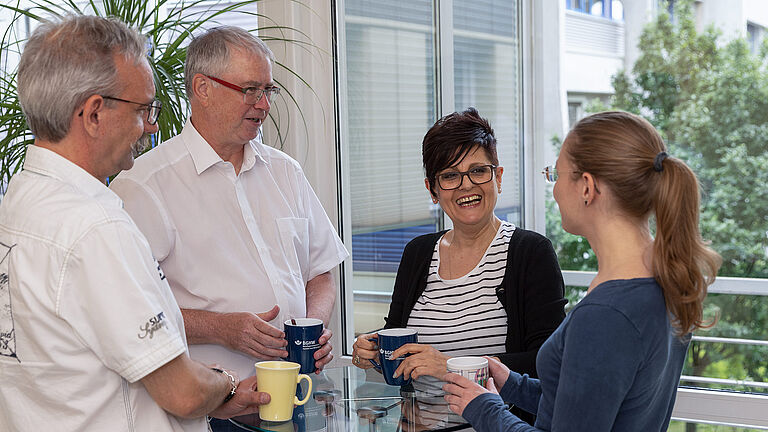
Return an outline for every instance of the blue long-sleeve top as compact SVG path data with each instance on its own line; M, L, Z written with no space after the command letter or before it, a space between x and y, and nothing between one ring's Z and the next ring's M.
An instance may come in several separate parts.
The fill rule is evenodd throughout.
M665 431L670 419L679 379L685 359L690 337L679 338L670 322L661 288L652 277L636 279L607 281L594 288L568 315L558 328L542 346L537 357L538 380L512 371L499 396L489 393L477 397L468 404L463 413L464 418L479 432L568 431L572 432L629 431ZM533 428L507 411L505 401L537 415L536 423Z

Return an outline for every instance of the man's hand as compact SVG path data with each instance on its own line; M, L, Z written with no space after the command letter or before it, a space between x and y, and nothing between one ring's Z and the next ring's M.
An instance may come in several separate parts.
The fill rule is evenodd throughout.
M254 375L240 382L237 387L235 394L228 402L223 404L209 414L210 416L222 419L226 419L232 417L250 414L258 412L259 406L270 402L270 394L257 391L257 385L256 376Z
M409 354L395 371L394 376L397 377L402 374L405 379L411 378L416 379L421 376L427 375L440 378L447 373L447 361L449 357L441 353L430 345L414 343L410 343L402 346L392 353L391 358L395 359L403 356Z
M321 372L325 365L329 363L333 359L332 350L332 346L329 342L332 336L332 332L328 329L324 328L322 334L318 340L318 343L322 346L314 353L315 365L316 369L315 373L318 374Z
M449 373L443 376L442 380L446 382L442 389L446 392L444 397L450 408L456 414L461 415L468 404L479 395L490 392L498 394L494 382L493 378L489 378L485 388L466 378L454 373Z
M263 360L275 360L287 357L285 334L277 328L268 323L279 314L279 308L276 304L270 311L256 314L246 312L224 313L219 318L218 332L223 345L252 357Z

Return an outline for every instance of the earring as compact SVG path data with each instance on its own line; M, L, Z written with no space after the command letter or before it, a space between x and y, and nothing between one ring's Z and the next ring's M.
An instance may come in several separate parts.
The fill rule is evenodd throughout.
M432 200L434 204L437 204L438 203L438 199L437 198L433 198Z
M588 201L585 200L584 203L586 207L588 205Z
M501 187L498 188L498 193L501 193L502 191Z

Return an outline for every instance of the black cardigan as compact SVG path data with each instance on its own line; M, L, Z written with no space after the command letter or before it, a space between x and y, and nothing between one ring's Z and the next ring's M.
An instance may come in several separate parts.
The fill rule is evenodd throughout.
M535 366L536 358L539 348L565 317L564 283L555 252L549 239L532 231L516 228L509 242L505 274L500 286L496 288L497 295L507 314L508 327L506 341L506 353L497 355L511 370L537 378ZM406 245L399 266L385 328L396 328L405 327L415 303L424 291L430 263L436 243L445 231L418 236Z

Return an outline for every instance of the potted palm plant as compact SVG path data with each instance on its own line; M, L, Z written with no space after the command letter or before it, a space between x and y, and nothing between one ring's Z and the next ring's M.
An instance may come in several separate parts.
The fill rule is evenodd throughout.
M183 69L186 57L186 47L193 35L202 28L221 24L221 18L228 16L240 22L254 23L245 27L250 31L268 30L279 35L290 33L290 37L268 37L263 40L279 40L311 47L306 35L297 29L280 25L257 11L256 5L260 0L231 1L224 3L201 0L184 1L176 0L96 0L80 1L42 0L32 1L16 0L16 4L0 4L0 12L10 16L10 25L3 33L0 42L0 196L4 191L11 176L21 169L28 145L34 141L20 106L16 89L17 60L22 50L25 37L24 33L34 22L70 14L89 14L117 18L145 34L151 44L148 48L156 86L156 98L162 102L163 109L158 120L159 131L155 136L155 142L160 142L179 133L188 115L188 107L183 78ZM282 146L283 135L280 131L280 107L269 118L276 127L276 145ZM284 104L292 104L298 108L299 116L304 117L293 94L285 89L281 94ZM308 85L299 75L277 61L275 67L283 69L303 83ZM290 124L285 113L282 124ZM269 25L258 26L260 21Z

